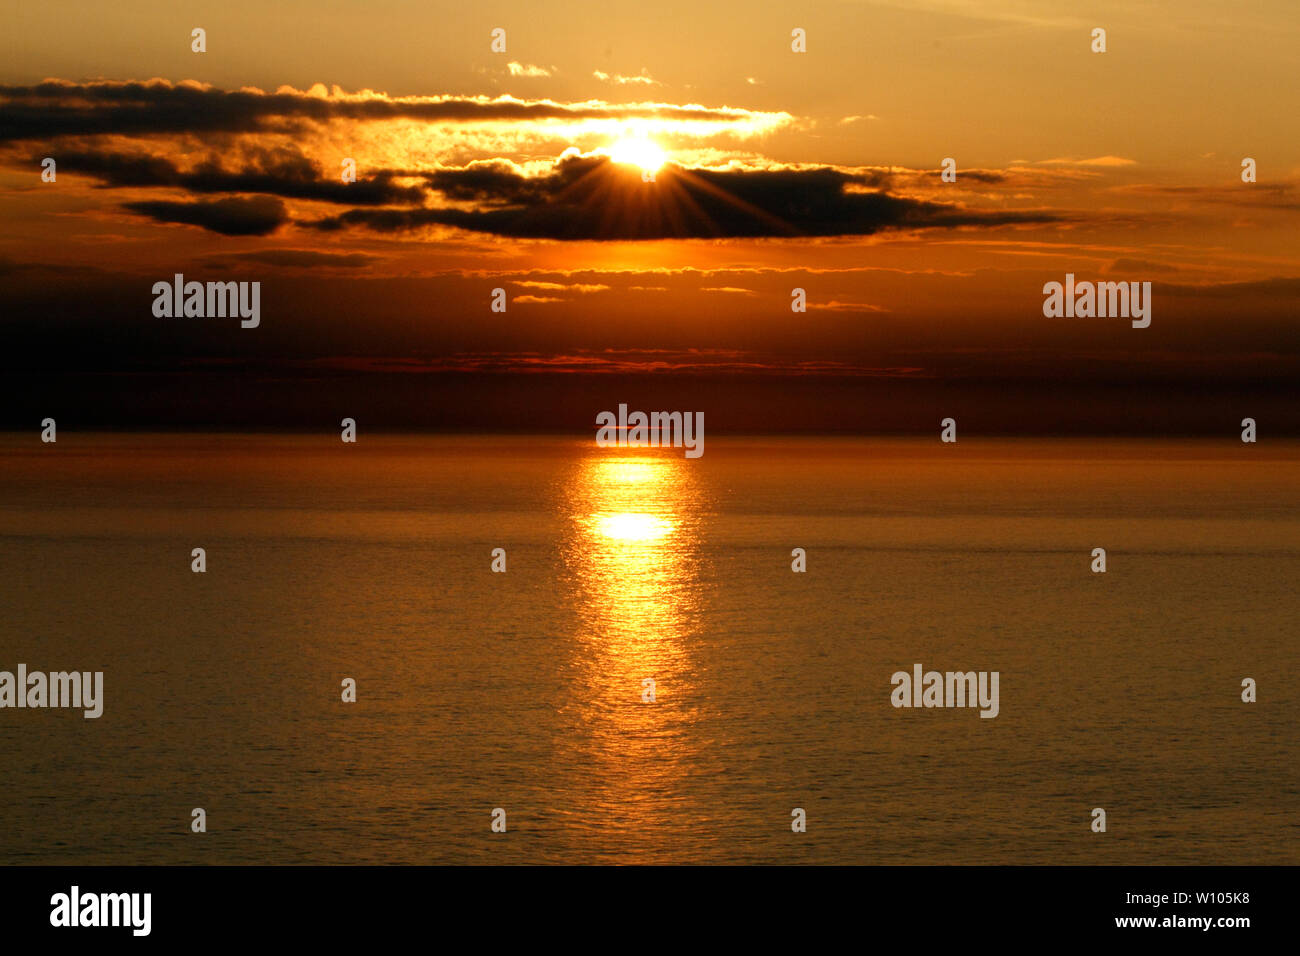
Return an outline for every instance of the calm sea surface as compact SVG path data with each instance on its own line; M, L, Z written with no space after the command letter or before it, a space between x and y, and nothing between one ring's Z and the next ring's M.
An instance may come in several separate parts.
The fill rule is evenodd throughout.
M0 436L0 670L104 670L105 712L0 709L0 863L836 862L841 863L1300 863L1300 798L1300 445L1226 442L811 439L707 439L703 458L597 449L590 437L379 437L212 435L85 436L62 430L55 446L35 434ZM926 669L1000 671L1000 716L981 720L976 709L894 709L890 676L919 662ZM1107 809L1108 833L1090 833L1091 808ZM188 832L193 807L207 810L208 833ZM1258 703L1240 702L1242 677L1258 681ZM1108 549L1108 573L1089 571L1094 547ZM489 832L494 807L507 810L508 833ZM340 702L343 678L357 680L358 703ZM791 573L794 547L807 549L807 574ZM194 547L207 549L207 573L190 572ZM807 810L807 833L790 832L794 807ZM505 548L508 572L491 573L492 549ZM642 703L644 679L655 680L655 703Z

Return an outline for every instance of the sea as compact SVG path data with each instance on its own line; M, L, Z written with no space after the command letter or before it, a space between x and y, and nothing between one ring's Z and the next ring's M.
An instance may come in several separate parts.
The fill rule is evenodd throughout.
M337 434L81 433L63 428L49 445L36 432L0 435L0 670L104 672L103 716L88 720L78 709L0 708L0 864L1300 864L1300 443L1278 441L1082 439L709 436L698 460L677 449L597 448L591 436L370 434L345 444ZM893 674L923 670L999 673L998 716L970 707L895 707Z

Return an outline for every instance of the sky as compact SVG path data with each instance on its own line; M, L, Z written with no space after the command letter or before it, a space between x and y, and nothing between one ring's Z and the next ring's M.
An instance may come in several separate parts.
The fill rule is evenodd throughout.
M938 0L785 4L572 3L224 3L23 4L8 12L0 49L0 318L6 427L33 428L48 414L65 427L333 427L344 414L375 428L590 429L597 412L618 406L705 411L712 429L937 433L940 417L958 417L965 433L1234 434L1248 415L1268 434L1300 434L1300 216L1300 126L1294 119L1300 12L1291 1L1250 4ZM260 282L260 323L155 316L153 286L180 273L189 281ZM1045 317L1044 283L1086 281L1151 283L1151 326L1138 329L1122 317ZM1242 159L1254 159L1256 182L1242 182ZM206 52L192 51L193 28L205 30ZM1106 30L1106 52L1093 52L1093 29ZM804 289L806 312L791 311L793 289ZM804 30L806 53L791 50L793 29ZM493 290L505 290L506 311L492 312ZM55 181L41 179L44 159L55 160Z

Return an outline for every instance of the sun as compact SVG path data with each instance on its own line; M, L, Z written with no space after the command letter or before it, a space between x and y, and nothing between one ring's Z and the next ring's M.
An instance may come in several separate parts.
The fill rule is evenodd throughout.
M656 172L667 162L667 156L663 149L649 139L627 137L617 141L604 150L613 162L636 166L646 172Z

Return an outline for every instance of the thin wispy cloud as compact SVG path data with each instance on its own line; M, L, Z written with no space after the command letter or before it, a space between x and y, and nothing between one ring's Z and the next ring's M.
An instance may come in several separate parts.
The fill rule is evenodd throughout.
M390 119L448 123L553 121L637 121L733 127L740 131L771 129L791 121L789 114L746 110L741 108L657 103L612 104L599 100L565 103L547 99L528 100L506 95L492 97L451 95L394 97L370 90L351 93L319 85L305 91L284 86L271 93L256 89L224 90L191 81L177 83L158 79L141 82L98 81L86 83L52 80L28 86L0 85L0 142L70 136L290 132L333 121L382 122Z
M1133 159L1110 155L1086 158L1060 157L1037 161L1037 165L1083 166L1108 167L1123 167L1137 165L1137 161Z
M549 77L552 75L552 71L542 67L530 64L523 64L516 61L512 61L507 64L507 70L512 77L540 78Z
M592 72L592 76L603 82L619 85L642 85L646 86L657 85L663 85L658 81L654 79L643 69L640 74L633 75L613 74L598 70Z

